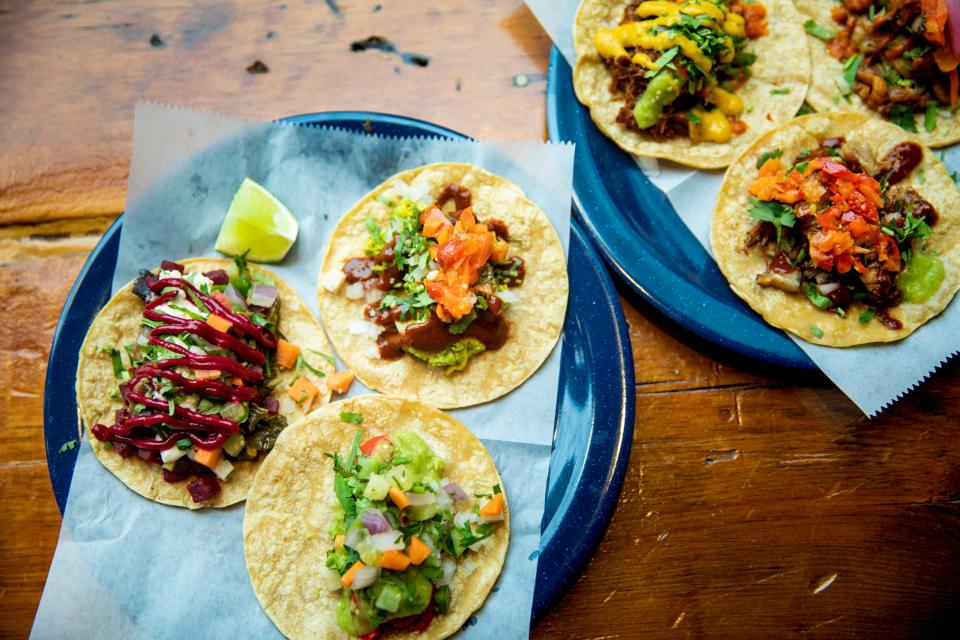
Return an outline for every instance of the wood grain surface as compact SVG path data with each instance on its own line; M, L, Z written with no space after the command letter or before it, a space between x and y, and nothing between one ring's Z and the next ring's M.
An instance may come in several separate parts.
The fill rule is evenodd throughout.
M51 337L64 299L87 254L111 220L123 209L134 103L146 99L266 120L302 112L357 109L390 112L431 120L483 139L545 139L545 77L550 41L520 0L414 2L327 0L273 2L67 1L0 0L0 296L6 311L0 330L0 601L0 637L24 637L29 631L57 539L60 521L47 476L42 435L43 381ZM960 465L957 461L960 373L953 363L876 420L869 420L819 375L761 371L697 341L635 297L624 298L636 368L637 421L628 474L610 529L580 579L531 633L536 638L733 637L930 637L956 631L960 601ZM350 52L350 43L375 34L391 39L399 53ZM402 61L402 51L430 57L426 68ZM254 75L245 69L259 59L270 71Z

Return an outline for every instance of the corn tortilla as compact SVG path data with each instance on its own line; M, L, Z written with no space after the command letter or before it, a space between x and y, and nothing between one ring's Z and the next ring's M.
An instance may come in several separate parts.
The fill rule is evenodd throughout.
M520 385L537 370L553 349L561 333L567 305L568 283L565 259L560 239L546 215L513 183L477 167L458 163L437 163L396 174L361 199L337 224L325 254L318 285L318 304L324 327L339 356L367 387L386 393L417 399L439 408L457 408L481 403L500 397ZM471 358L464 371L448 375L445 369L432 366L408 354L392 361L379 358L374 337L350 332L350 324L364 320L365 299L349 300L342 286L331 292L324 283L328 277L340 274L345 261L363 255L369 234L365 222L369 215L382 229L390 220L393 207L389 203L404 199L397 187L401 182L415 189L421 188L434 198L450 183L462 184L472 192L472 207L478 219L499 218L509 226L510 254L524 258L526 274L523 284L511 290L520 298L503 312L511 333L503 347L494 351L485 351Z
M346 455L359 427L339 420L340 411L361 413L364 438L406 430L417 433L444 462L444 475L459 484L467 494L487 492L498 483L507 494L491 456L479 440L458 421L419 402L392 397L371 395L352 398L325 406L281 433L275 448L257 474L247 502L243 527L244 553L251 582L258 601L280 632L292 639L309 638L346 639L350 637L337 625L335 613L340 594L325 587L321 572L325 566L326 552L334 546L328 530L339 508L333 489L334 475L332 462L325 454L337 452ZM424 632L390 632L390 640L435 640L455 633L484 602L503 568L509 540L509 510L505 501L504 520L479 551L468 554L474 570L467 576L461 560L451 586L451 606L446 614L438 615Z
M755 246L745 253L742 248L745 235L757 222L748 215L748 188L758 175L757 160L763 152L778 148L788 163L803 151L817 148L824 139L843 136L846 141L867 151L878 161L897 143L916 139L893 124L858 114L823 113L800 117L765 135L754 143L727 171L714 210L711 229L711 240L713 253L731 288L770 324L788 331L809 342L828 346L843 347L903 339L946 307L960 286L960 193L945 167L930 149L924 146L922 163L897 186L911 187L937 209L939 217L928 240L928 251L938 252L945 271L944 281L934 295L924 303L903 303L890 309L890 316L902 322L902 330L892 330L875 321L860 323L857 317L869 307L859 302L851 303L844 318L813 306L802 292L795 294L756 284L755 277L766 270L766 259L761 249ZM823 337L812 335L813 324L820 328Z
M98 314L88 332L80 351L77 374L76 391L79 417L83 424L85 436L99 461L132 490L150 499L164 504L192 508L225 507L244 500L261 461L239 461L226 481L221 482L221 491L210 500L199 504L194 502L186 488L187 481L170 484L163 480L161 466L143 461L135 455L125 459L92 435L91 429L96 423L113 424L115 412L123 406L123 401L109 397L117 389L118 381L114 376L111 358L100 351L102 347L111 346L122 350L124 345L134 343L141 330L141 320L144 302L132 292L134 282L130 282L121 289ZM308 348L329 353L329 347L316 320L293 289L270 271L251 264L249 269L258 271L276 282L281 303L279 329L292 343L300 346L304 354L309 354ZM291 401L287 391L292 375L280 375L280 382L271 394L280 401L281 410L291 423L305 414L302 408ZM233 261L213 258L197 258L179 261L190 272L202 272L227 268ZM331 395L323 381L305 370L301 373L317 385L321 393L314 406L327 403ZM333 366L320 357L312 365L328 374L333 373Z
M777 124L793 117L804 101L810 74L810 61L801 18L791 0L762 0L767 9L768 34L749 42L745 51L755 53L757 58L751 68L753 76L736 91L748 108L739 118L748 125L747 131L724 144L706 142L694 143L685 135L660 142L647 135L626 129L615 121L624 101L610 92L612 76L597 52L593 42L594 33L601 28L618 26L627 4L628 0L583 0L574 21L573 29L576 63L573 72L574 89L579 101L589 108L591 117L599 129L625 151L637 155L668 159L697 168L722 168L728 165L759 136Z

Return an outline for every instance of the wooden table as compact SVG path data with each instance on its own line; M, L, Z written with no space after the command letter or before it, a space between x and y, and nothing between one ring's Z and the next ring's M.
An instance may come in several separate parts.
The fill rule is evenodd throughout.
M393 112L431 120L482 139L531 140L546 137L544 96L549 40L520 0L415 2L395 0L277 0L273 2L5 2L0 0L0 290L6 320L0 324L0 434L0 636L23 637L30 629L61 523L48 480L42 440L43 381L50 341L62 303L87 254L123 206L135 100L148 99L265 120L304 112L345 109ZM635 298L624 299L636 366L637 422L629 470L611 527L583 575L531 634L537 638L631 638L639 636L928 636L945 625L956 626L960 590L960 469L957 427L960 374L952 363L878 419L868 421L846 398L817 375L764 374L699 342ZM402 51L430 56L427 67L405 64L397 54L350 51L350 42L374 35L386 36ZM245 69L259 59L270 71L255 75Z

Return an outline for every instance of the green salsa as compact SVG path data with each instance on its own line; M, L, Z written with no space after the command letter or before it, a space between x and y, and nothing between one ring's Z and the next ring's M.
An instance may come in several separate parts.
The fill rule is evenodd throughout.
M897 280L897 286L901 293L904 302L913 303L921 303L930 299L938 290L942 284L945 276L943 264L939 257L933 254L926 254L918 253L913 255L912 259L906 269L902 272Z

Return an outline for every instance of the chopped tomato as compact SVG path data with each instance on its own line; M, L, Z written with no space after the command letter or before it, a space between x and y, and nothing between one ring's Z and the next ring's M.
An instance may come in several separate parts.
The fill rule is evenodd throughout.
M925 24L925 34L926 39L935 44L941 46L946 45L945 36L945 29L948 17L948 10L945 0L920 0L921 8L926 17Z
M779 174L782 166L778 158L768 158L761 167L759 174L761 176L774 176Z
M387 435L379 435L371 438L360 444L360 452L369 457L379 444L387 440Z
M436 238L439 244L443 244L449 239L450 235L453 231L454 226L443 212L435 206L434 206L421 213L421 222L423 225L423 235L428 238Z

